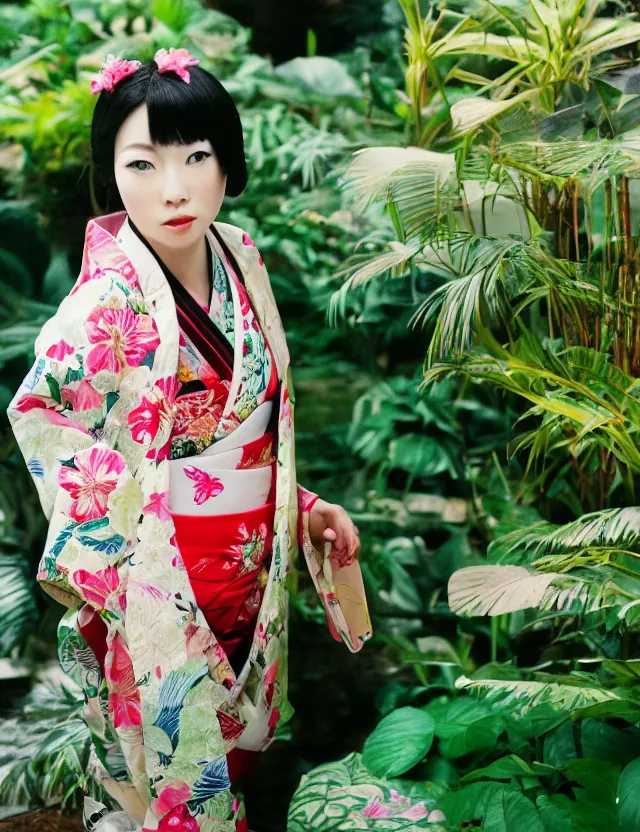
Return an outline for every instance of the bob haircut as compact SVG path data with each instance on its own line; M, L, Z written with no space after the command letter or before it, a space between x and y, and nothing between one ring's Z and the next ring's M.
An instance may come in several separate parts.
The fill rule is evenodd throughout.
M211 74L198 66L189 67L190 80L188 84L173 72L158 73L156 63L152 60L119 82L111 92L104 90L100 93L93 115L91 130L91 157L98 179L107 188L107 206L113 211L113 199L122 207L116 184L114 170L114 152L116 136L120 127L133 110L143 104L147 105L150 137L153 143L162 146L191 143L207 139L211 142L222 170L227 176L226 195L238 196L246 186L248 178L241 121L233 99L218 80Z

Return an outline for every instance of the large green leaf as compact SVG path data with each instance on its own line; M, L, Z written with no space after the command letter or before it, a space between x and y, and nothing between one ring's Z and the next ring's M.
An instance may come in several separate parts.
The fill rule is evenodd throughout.
M441 805L449 823L456 829L462 824L482 819L485 815L489 804L507 791L513 791L512 787L501 783L493 782L479 782L466 785L459 789L452 789L441 801Z
M391 441L389 449L389 457L392 467L401 469L414 476L426 478L434 476L448 470L455 474L451 459L443 442L433 437L416 434L408 434Z
M378 776L382 777L397 776L406 772L423 759L432 745L435 728L435 722L431 715L417 708L405 707L392 712L381 721L365 742L362 759L365 766Z
M463 783L471 782L482 779L510 781L513 777L535 777L548 776L558 772L555 767L536 762L529 763L516 755L512 754L501 758L480 769L475 770L469 773L462 778Z
M571 820L571 806L561 805L564 797L567 803L571 803L566 797L562 796L544 794L540 794L536 800L536 805L540 814L541 819L547 832L573 832Z
M629 763L621 773L617 789L619 818L620 823L625 832L636 832L640 827L640 757Z
M535 832L547 832L536 807L524 794L506 790L495 795L488 806L483 825L484 832Z
M581 721L581 728L580 741L583 756L620 763L623 765L627 764L636 756L638 748L638 735L637 730L633 732L621 729L601 720L587 718Z
M332 58L319 56L305 58L299 57L278 66L275 71L280 77L298 82L309 88L314 92L326 96L337 96L362 97L362 92L343 64Z
M462 698L453 702L441 719L437 720L436 735L440 739L439 748L440 752L445 758L454 759L469 753L482 750L492 750L504 728L504 723L498 714L485 704L469 698Z

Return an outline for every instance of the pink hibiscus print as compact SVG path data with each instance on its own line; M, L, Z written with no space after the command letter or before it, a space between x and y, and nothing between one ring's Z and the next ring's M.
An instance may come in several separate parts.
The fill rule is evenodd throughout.
M275 688L275 683L278 669L279 661L277 661L270 665L266 672L264 677L265 691L265 698L268 706L270 707L272 702Z
M136 684L131 658L121 636L117 632L107 653L105 669L109 692L109 713L115 728L142 725L141 706L139 690Z
M102 446L96 446L75 453L75 468L62 466L58 473L58 484L71 495L73 501L70 512L72 519L81 522L100 518L106 515L108 497L117 485L119 477L125 467L124 457L118 452Z
M96 306L85 322L85 329L90 343L97 345L87 354L84 365L86 370L92 375L104 369L118 374L126 366L136 367L140 365L149 352L153 351L159 346L160 340L154 320L148 315L134 313L128 305L123 310Z
M149 498L149 502L143 507L143 514L154 514L159 520L164 521L171 519L171 513L169 509L169 494L168 490L163 492L153 492Z
M362 813L365 817L374 818L386 818L390 817L392 813L390 808L384 804L382 804L379 798L375 798L374 802L363 809Z
M154 441L164 423L168 425L172 417L171 413L177 387L177 380L174 376L160 379L154 386L149 394L142 397L141 404L129 413L128 421L134 441L141 444L148 444Z
M118 570L113 565L103 570L99 570L94 573L84 569L76 570L73 574L73 581L79 589L83 590L85 598L96 606L98 610L112 609L112 605L107 602L113 599L119 602L122 612L126 612L126 597L121 587Z
M95 389L87 379L72 382L61 389L62 398L70 403L73 410L79 412L94 409L99 407L103 404L105 396Z
M25 413L35 408L54 408L58 406L58 403L52 398L31 394L27 394L19 400L14 409L19 412ZM66 421L66 417L62 417L65 421Z
M407 819L417 821L423 820L428 817L430 814L428 810L423 802L416 803L408 809L394 816L398 818Z
M183 803L173 809L161 819L157 828L157 832L199 832L200 828L197 820L189 811L187 806Z
M258 256L259 263L262 267L264 261L259 252L256 245L248 233L245 232L243 235L243 243L244 245L256 248Z
M184 804L191 796L191 792L190 788L184 781L176 780L162 789L157 798L152 800L151 804L154 814L161 816L175 808L180 804Z
M75 348L63 339L51 345L46 352L47 357L58 361L62 361L68 355L75 353Z

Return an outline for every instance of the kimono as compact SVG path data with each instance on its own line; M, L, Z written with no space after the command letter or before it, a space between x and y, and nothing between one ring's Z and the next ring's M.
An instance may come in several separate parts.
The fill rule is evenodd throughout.
M88 221L79 280L36 339L34 364L9 406L8 415L48 519L48 534L37 577L44 590L68 608L59 625L59 654L62 667L82 685L86 701L84 715L92 736L91 772L145 831L180 829L207 832L233 832L243 809L232 793L227 755L235 749L260 752L271 743L278 721L292 712L287 699L287 642L288 590L295 578L296 553L300 547L327 613L332 633L354 652L359 649L331 583L326 560L311 544L307 523L314 496L297 486L294 454L293 397L286 340L262 258L248 235L235 226L215 222L208 235L210 245L226 252L227 264L233 261L267 345L278 384L271 391L274 408L272 510L269 532L270 559L265 569L246 659L235 667L198 604L178 542L171 499L172 467L188 458L203 460L211 439L201 432L187 443L178 423L185 362L176 302L160 263L132 229L124 211ZM242 428L242 396L234 398L236 409L225 408L218 429L229 434ZM98 657L83 635L90 631L92 618L105 630L105 655ZM239 363L235 360L232 382L237 392Z

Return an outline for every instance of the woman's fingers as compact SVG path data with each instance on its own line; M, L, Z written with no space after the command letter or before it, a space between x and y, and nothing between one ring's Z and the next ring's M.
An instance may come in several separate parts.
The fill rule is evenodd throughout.
M341 557L345 557L350 561L357 557L360 547L360 543L356 528L344 509L341 509L339 518L336 518L337 522L334 523L334 528L331 530L335 532L334 544L332 548L333 553Z

